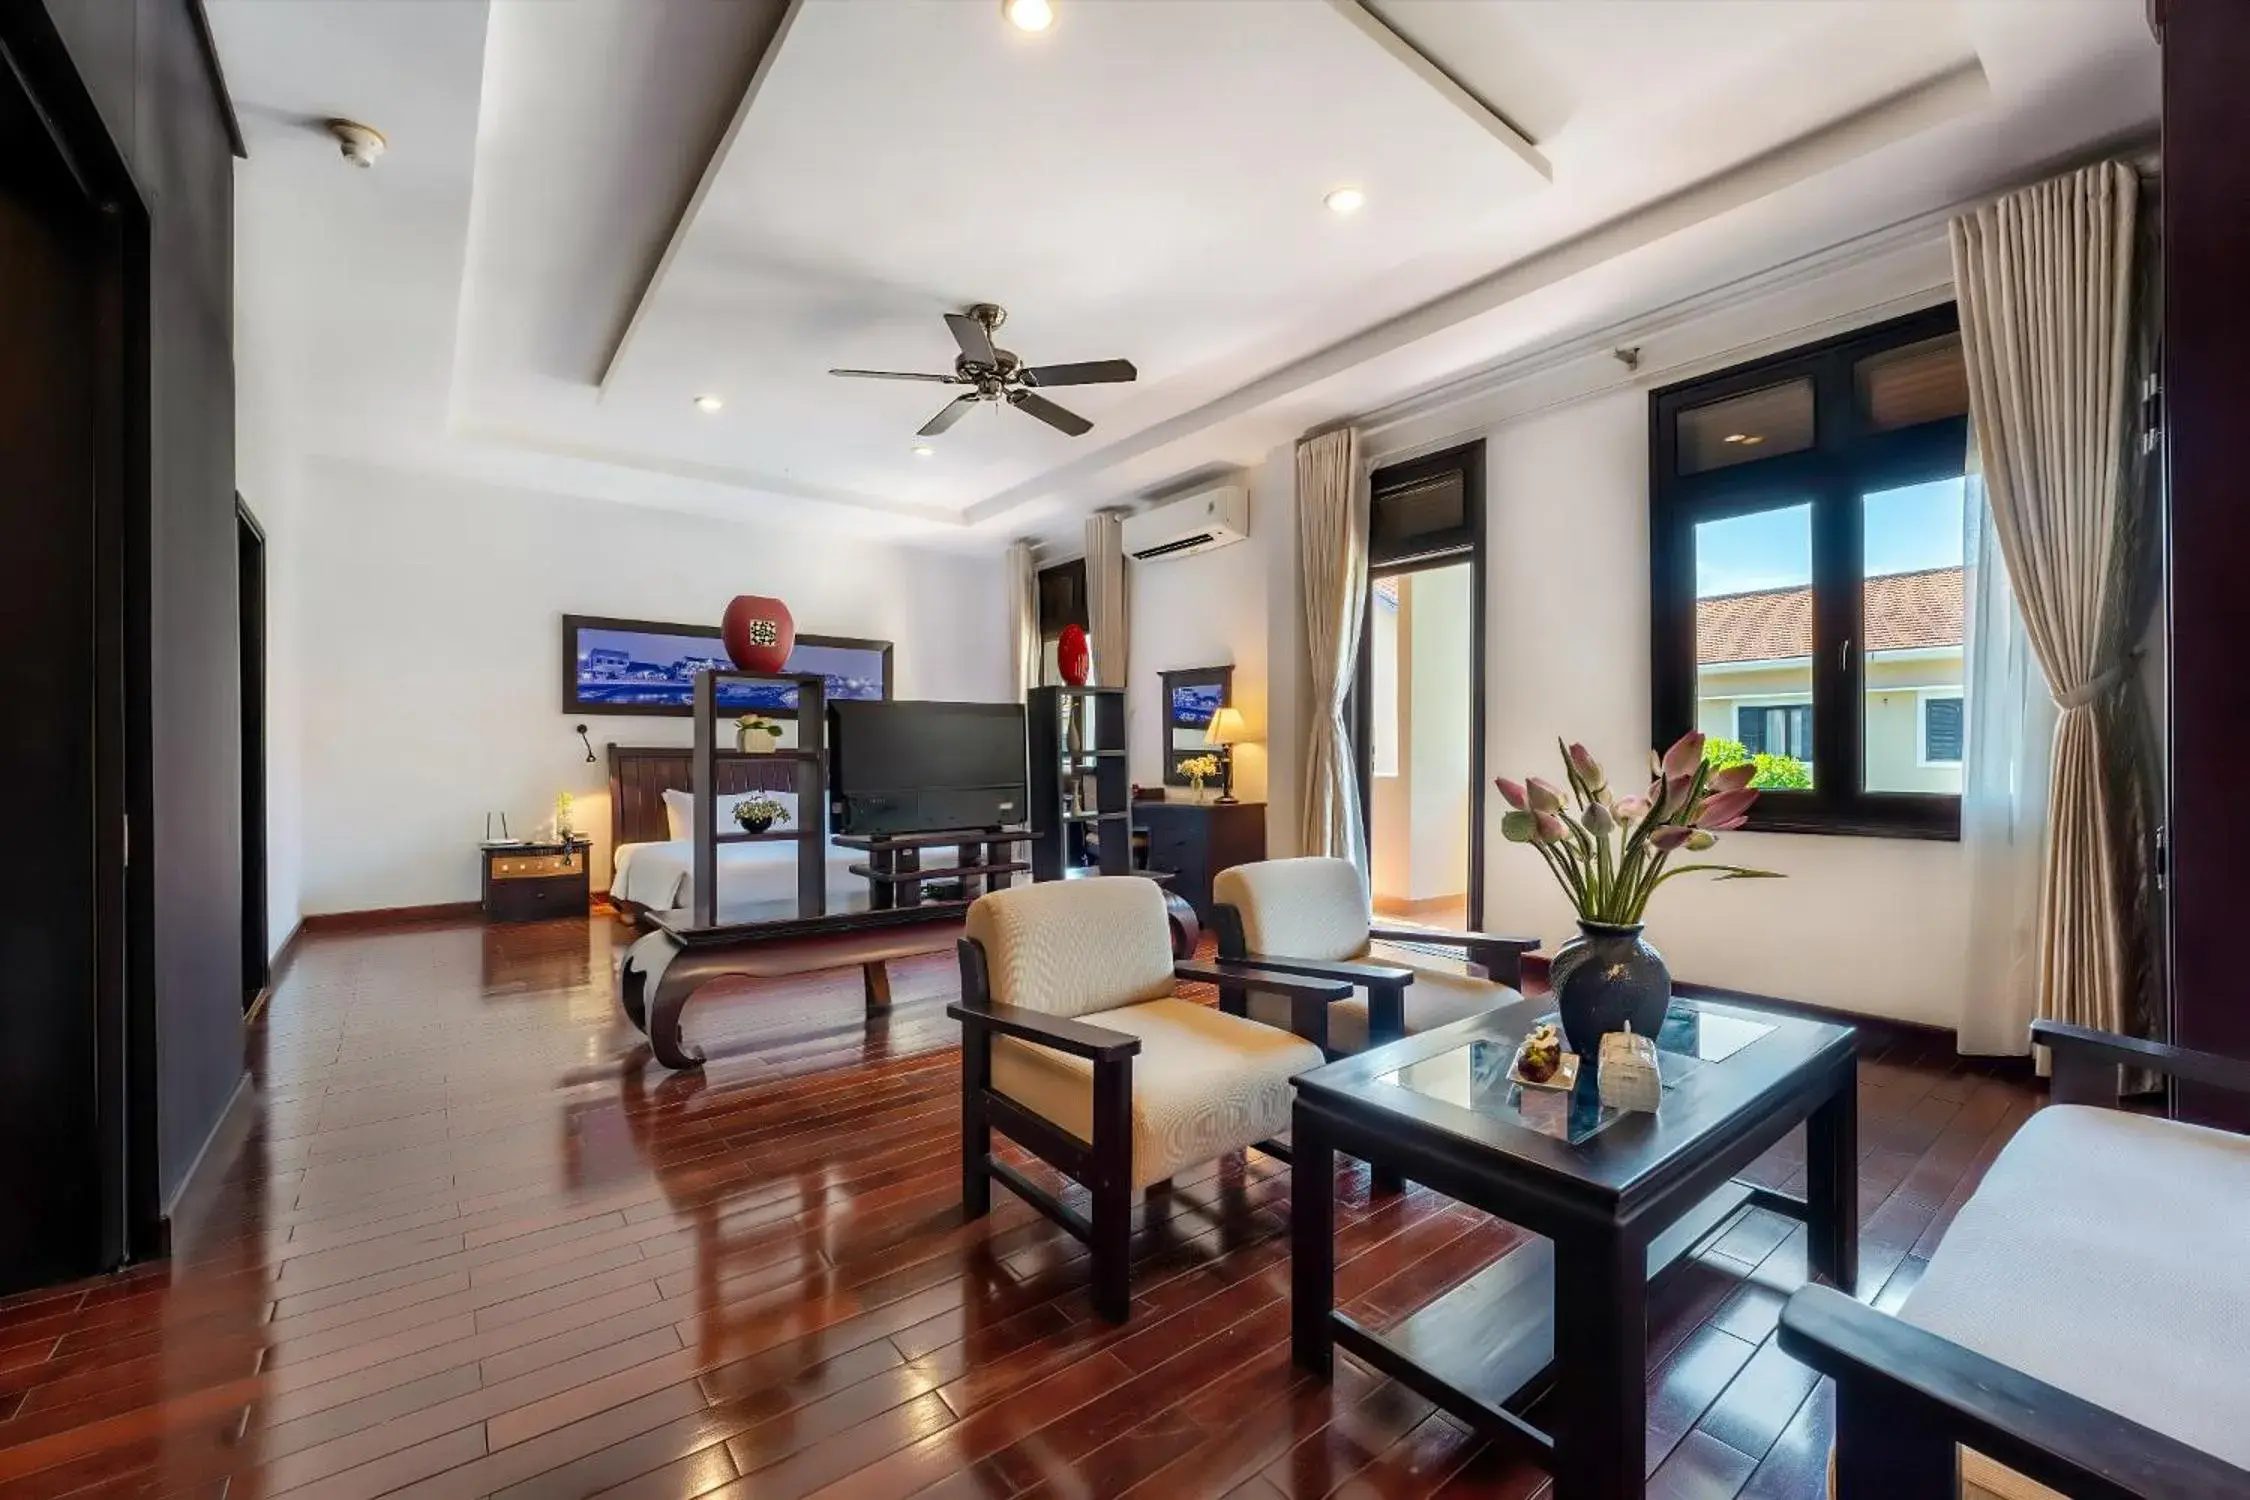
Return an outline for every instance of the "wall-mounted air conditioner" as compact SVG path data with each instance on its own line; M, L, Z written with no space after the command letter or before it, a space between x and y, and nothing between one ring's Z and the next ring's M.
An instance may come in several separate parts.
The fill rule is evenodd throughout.
M1122 525L1123 549L1129 557L1143 562L1203 552L1246 539L1249 529L1249 493L1245 486L1225 484L1162 502L1124 518Z

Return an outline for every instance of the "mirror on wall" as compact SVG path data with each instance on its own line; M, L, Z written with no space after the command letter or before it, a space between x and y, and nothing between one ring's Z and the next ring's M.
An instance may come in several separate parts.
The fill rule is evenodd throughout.
M1188 786L1191 780L1178 769L1181 761L1209 752L1225 758L1231 753L1224 747L1210 745L1205 736L1216 709L1231 703L1232 665L1161 672L1164 738L1164 783L1171 786Z

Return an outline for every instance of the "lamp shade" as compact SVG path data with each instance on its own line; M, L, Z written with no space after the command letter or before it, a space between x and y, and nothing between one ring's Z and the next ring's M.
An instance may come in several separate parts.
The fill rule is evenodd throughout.
M1231 705L1224 705L1215 710L1205 730L1204 741L1210 745L1229 746L1250 741L1247 724L1241 712Z

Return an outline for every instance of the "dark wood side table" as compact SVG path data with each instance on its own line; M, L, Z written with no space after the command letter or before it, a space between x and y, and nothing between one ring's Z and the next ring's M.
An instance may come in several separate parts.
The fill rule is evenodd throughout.
M1743 1004L1677 998L1659 1043L1668 1087L1656 1115L1605 1111L1590 1072L1571 1093L1522 1088L1506 1077L1522 1034L1553 1011L1543 996L1300 1074L1293 1111L1292 1213L1293 1343L1296 1362L1325 1378L1338 1346L1489 1436L1513 1444L1554 1473L1556 1500L1633 1500L1644 1495L1647 1283L1748 1203L1808 1221L1811 1272L1849 1292L1857 1279L1856 1047L1851 1029ZM1334 1310L1334 1153L1340 1150L1541 1235L1381 1334ZM1808 1126L1806 1198L1735 1181L1735 1176L1798 1123Z
M1266 858L1266 808L1263 802L1200 802L1167 800L1139 800L1132 804L1133 821L1148 834L1148 868L1173 872L1172 890L1191 905L1206 928L1213 922L1212 884L1217 874L1228 868Z
M590 842L579 840L482 847L482 906L486 921L519 922L588 914L590 909L589 860Z

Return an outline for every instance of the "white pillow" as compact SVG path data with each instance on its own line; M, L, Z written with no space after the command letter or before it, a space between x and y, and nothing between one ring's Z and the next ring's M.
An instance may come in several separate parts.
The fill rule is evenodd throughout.
M735 830L734 809L737 804L761 795L780 803L790 820L783 827L795 828L797 819L797 793L788 791L773 791L721 795L715 798L715 814L719 832L730 832ZM676 841L690 839L693 835L693 795L685 790L667 789L662 794L666 814L669 838Z

